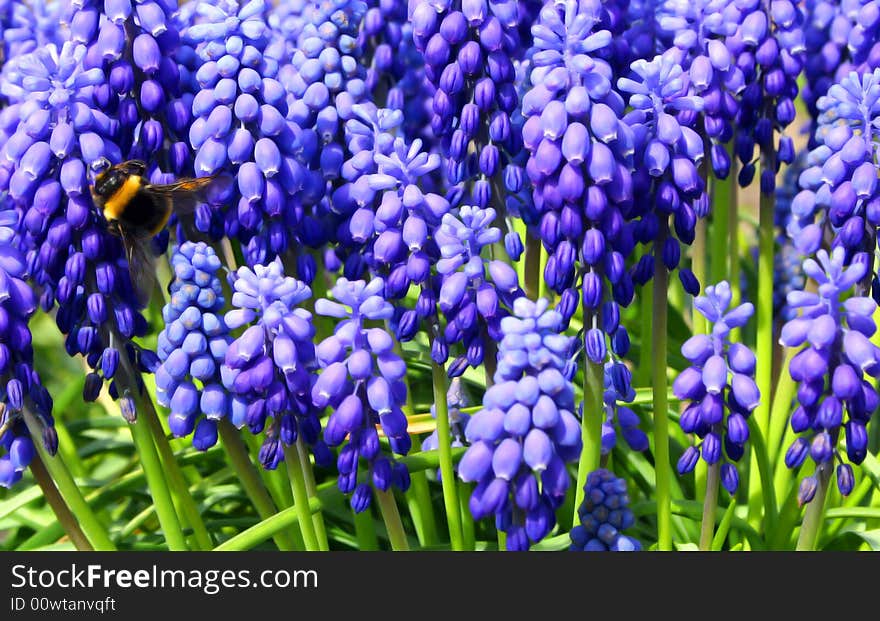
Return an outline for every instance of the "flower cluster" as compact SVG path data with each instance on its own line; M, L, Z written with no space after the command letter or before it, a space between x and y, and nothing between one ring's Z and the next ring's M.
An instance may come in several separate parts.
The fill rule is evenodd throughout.
M805 13L804 34L806 50L804 68L806 83L803 93L803 98L814 120L818 115L817 100L826 94L831 86L853 70L860 72L872 71L880 66L880 46L877 29L880 24L876 18L878 7L876 0L808 0L804 6Z
M624 265L634 243L626 221L632 205L632 154L634 147L632 129L621 120L625 102L612 86L613 70L607 62L596 56L613 43L605 4L589 0L558 0L545 4L533 29L532 68L530 76L532 87L523 97L522 112L527 119L521 130L529 158L525 169L533 185L534 205L540 214L539 235L550 256L543 271L545 280L551 289L570 297L579 283L588 322L598 329L600 311L604 318L619 317L618 305L627 305L633 297L633 282ZM617 354L625 355L630 339L614 319L603 325ZM561 308L567 317L575 306L568 303ZM593 362L604 363L604 353Z
M380 442L378 428L386 436L393 454L404 455L411 449L411 438L407 432L407 419L401 408L406 401L405 362L394 352L394 338L382 328L365 326L365 321L388 320L393 316L393 306L380 296L386 284L379 277L368 282L348 280L342 276L330 292L334 300L320 298L315 305L316 314L342 319L334 333L319 344L316 351L322 371L311 388L312 401L316 407L323 409L329 406L332 411L323 431L325 440L329 446L343 445L337 457L338 487L344 493L352 493L351 504L356 512L364 511L371 502L371 483L377 490L386 491L393 486L405 491L410 481L406 466L385 453ZM361 457L369 465L370 483L358 483L359 463Z
M9 0L1 0L0 5L0 67L8 59L32 52L38 47L51 43L62 43L67 32L60 18L62 3L57 0L35 0L26 4Z
M796 112L794 102L798 92L797 80L802 70L804 49L803 13L800 7L790 0L743 0L737 3L743 15L741 26L734 36L728 37L727 42L738 67L742 70L746 86L742 93L736 124L735 152L742 165L739 175L739 184L744 187L752 181L756 168L754 153L756 144L766 160L761 172L760 189L763 194L772 195L775 189L775 176L781 163L791 163L795 157L792 138L783 134L786 127L794 120ZM778 144L775 140L776 132L780 134Z
M761 395L754 380L756 358L753 352L743 344L729 341L731 330L743 327L754 312L753 304L745 303L730 309L732 296L729 284L723 281L716 285L706 287L705 296L695 297L694 306L712 325L711 333L692 336L682 345L682 354L692 365L680 373L673 385L673 392L677 398L691 402L680 416L680 426L685 433L692 433L702 440L701 445L688 447L679 460L677 467L680 475L693 470L700 457L711 466L723 459L722 448L728 459L737 463L744 453L749 434L747 419L760 402ZM730 494L735 494L739 483L739 473L733 464L724 462L721 468L721 483Z
M15 233L19 217L18 212L5 206L0 213L0 446L3 452L0 456L0 487L10 487L19 480L36 453L29 429L24 420L23 410L28 409L33 413L41 429L32 431L42 433L42 440L47 451L54 456L58 441L51 412L52 400L35 369L31 332L27 323L37 307L34 293L24 280L27 271L24 258L18 249ZM0 201L6 200L0 194Z
M406 135L409 140L419 134L430 121L429 109L425 102L433 94L425 90L424 56L417 51L413 38L413 27L408 18L408 3L392 0L370 0L359 35L365 58L370 58L365 81L368 89L372 92L373 100L378 105L406 112Z
M880 68L873 73L859 75L853 72L829 89L828 94L819 99L818 106L820 113L816 137L818 144L807 159L810 167L799 176L803 190L792 201L792 211L798 218L798 229L793 231L797 247L805 254L813 254L820 246L828 225L835 233L834 245L845 249L847 264L875 248L876 230L880 223L880 191L877 178L875 154L879 136L874 123L880 113Z
M248 326L227 348L221 372L224 386L232 393L231 420L236 427L246 426L255 434L266 431L259 461L268 469L274 469L284 458L284 447L292 445L301 437L311 447L318 463L325 464L330 460L329 452L321 439L320 408L312 405L311 393L316 365L312 314L300 305L311 297L311 289L301 281L285 275L282 261L277 258L265 266L239 267L233 284L232 309L226 313L225 322L231 331Z
M194 168L197 176L221 175L224 179L210 199L213 209L201 209L195 221L199 229L218 237L222 234L241 240L249 264L260 264L286 252L303 213L294 203L303 175L297 156L301 145L300 129L288 116L288 91L279 79L279 51L269 47L272 35L267 22L268 5L261 0L253 0L240 4L235 0L225 0L220 3L199 2L194 11L193 22L182 31L183 41L193 47L196 60L194 74L198 90L191 103L193 121L189 131L189 140L195 152Z
M688 74L683 71L674 53L668 52L649 61L642 59L632 62L633 78L620 78L617 83L620 90L629 94L629 104L632 108L625 118L635 132L635 154L636 170L633 176L634 216L638 217L634 224L633 235L638 242L654 244L654 254L645 254L633 268L633 280L638 284L645 284L654 275L654 261L661 259L668 270L679 268L682 244L688 245L694 241L697 218L707 216L708 206L705 184L697 169L704 155L704 140L690 127L696 119L694 113L703 110L704 102L701 97L692 94ZM678 274L687 292L697 294L700 285L689 269L681 268ZM670 215L675 236L670 235Z
M352 107L352 117L345 124L349 152L356 154L343 166L343 175L348 182L334 194L334 206L350 205L345 211L352 211L347 230L339 237L352 252L345 261L344 274L351 279L361 276L365 267L373 274L384 277L386 286L385 295L391 301L404 297L412 284L420 285L428 296L433 291L428 281L432 267L439 258L439 251L432 235L450 208L448 201L437 193L423 191L421 181L440 166L440 156L422 152L422 141L416 138L410 145L398 133L404 116L399 110L377 109L373 104L359 104ZM436 304L425 304L429 308Z
M119 356L123 351L135 369L152 372L156 357L128 341L146 333L147 323L137 309L142 306L131 280L126 254L120 239L108 232L106 223L91 201L87 166L102 159L120 161L123 151L117 142L120 123L105 113L96 93L106 83L103 69L86 67L88 48L71 40L59 47L50 43L5 64L0 82L0 91L9 103L0 116L0 135L4 136L0 158L0 192L8 191L8 200L22 211L22 245L28 250L29 274L41 291L40 305L47 311L57 305L56 324L66 336L65 347L69 355L82 354L94 372L86 380L85 398L94 399L101 385L97 373L110 380L110 394L115 398L126 390L140 390L140 377L125 379L121 389L114 377Z
M790 419L791 428L799 436L790 446L784 460L789 468L798 468L809 455L816 464L817 473L802 480L798 498L801 504L810 502L816 493L819 476L828 477L837 460L837 486L844 497L853 490L854 472L837 450L841 428L845 430L846 455L851 463L860 464L867 455L867 426L880 401L873 384L868 378L880 377L880 349L868 339L877 331L872 316L878 305L870 298L858 296L845 297L855 284L865 278L867 267L862 261L846 266L844 249L838 246L830 254L823 250L804 262L804 273L818 284L818 292L798 291L788 294L788 304L800 314L785 324L779 342L787 347L802 348L791 360L788 372L798 384L796 408Z
M485 208L489 206L506 162L505 152L517 153L516 132L512 131L511 117L518 104L513 61L517 53L517 28L520 18L517 1L457 0L437 3L430 0L416 0L412 3L411 21L415 46L424 56L426 77L434 87L431 127L435 135L441 138L448 180L469 203Z
M170 299L163 310L164 329L159 334L157 351L161 364L156 370L157 402L170 409L169 427L173 435L184 438L194 432L193 445L200 450L206 450L216 444L218 437L217 422L228 418L231 400L222 384L221 370L231 338L222 313L225 304L219 275L221 263L213 249L203 243L184 242L173 254L171 260L174 277L169 287Z
M577 460L582 447L579 422L574 413L574 393L566 365L574 340L559 333L563 320L559 312L549 309L545 298L536 303L522 296L513 303L513 314L500 321L503 337L499 345L495 384L485 392L481 410L472 416L466 427L466 438L471 444L459 463L458 473L461 480L477 483L468 505L476 520L494 514L498 529L507 532L507 550L524 550L547 535L555 524L555 511L561 503L570 484L566 464Z
M599 469L588 474L584 489L584 500L577 510L580 521L570 532L572 543L569 550L576 551L638 551L642 549L639 541L620 532L633 526L635 519L630 507L625 481L607 470Z
M737 96L745 86L743 71L737 66L735 57L726 44L726 39L736 33L743 17L734 0L666 0L660 8L659 23L663 33L672 36L675 47L681 50L683 68L688 71L696 93L702 97L704 102L701 117L701 134L711 142L710 156L713 172L720 179L724 179L729 175L730 161L725 145L733 137L733 123L738 111Z
M501 240L501 231L492 225L495 218L495 209L464 206L458 210L458 216L448 213L443 216L442 223L434 235L442 257L437 263L437 270L443 278L437 299L439 307L448 320L441 339L435 339L431 355L438 364L446 361L449 345L461 343L465 351L449 367L449 377L457 377L469 366L477 367L484 362L484 355L494 349L494 342L500 340L502 334L500 323L511 305L523 294L515 271L509 264L499 260L487 260L482 257L483 248Z

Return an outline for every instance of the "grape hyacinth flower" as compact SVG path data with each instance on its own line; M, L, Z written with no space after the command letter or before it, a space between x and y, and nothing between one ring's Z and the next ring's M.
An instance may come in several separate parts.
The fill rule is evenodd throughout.
M518 104L513 60L517 57L519 14L518 3L514 0L491 2L484 0L455 0L440 3L429 0L414 0L409 7L415 46L425 59L425 75L434 87L431 126L434 134L441 139L441 147L446 163L446 174L455 194L481 208L500 204L503 196L494 196L502 186L501 175L508 162L506 154L519 152L516 133L512 131L511 117Z
M390 300L398 300L405 296L412 284L420 285L426 292L434 289L429 281L432 267L441 256L432 235L450 209L448 201L441 195L423 190L423 180L440 166L440 155L422 152L422 140L416 138L410 145L398 134L404 115L398 110L378 109L372 104L358 104L352 107L352 118L346 122L346 132L349 152L356 154L343 166L343 176L349 181L334 194L333 201L336 208L349 203L351 212L346 233L339 238L351 253L346 259L343 272L346 277L352 279L362 276L365 267L373 274L384 278L386 285L385 297ZM434 306L432 295L426 310Z
M50 43L61 44L67 37L67 30L61 19L61 2L57 0L34 0L26 3L13 0L3 0L0 4L0 68L4 61L21 55L30 53L39 47Z
M682 414L679 423L685 433L692 433L702 441L699 445L688 447L679 460L677 468L680 475L692 471L701 457L709 466L722 462L720 469L722 486L732 495L737 491L740 476L735 465L744 453L749 434L747 419L759 403L761 397L754 379L756 360L754 353L743 344L730 341L730 330L743 327L755 311L753 305L747 302L730 309L732 297L730 286L725 280L715 285L706 287L705 295L695 298L694 306L707 320L711 326L710 334L695 334L682 345L682 354L692 365L680 373L673 384L673 392L678 399L690 402Z
M571 367L567 364L574 340L561 333L563 318L559 312L548 308L549 302L542 298L537 303L521 296L513 303L513 314L501 320L502 337L498 350L498 365L494 384L485 393L481 409L468 422L465 433L470 445L458 465L458 475L463 481L477 483L469 502L470 511L476 520L494 514L498 529L507 533L507 550L524 550L547 535L555 524L555 511L563 500L570 483L566 465L577 460L582 448L580 425L574 413L574 391L570 378Z
M811 115L816 120L819 113L816 105L819 98L825 95L830 87L852 71L860 73L870 72L880 66L880 42L877 31L880 24L876 17L878 8L877 0L808 0L804 6L805 17L804 28L805 47L806 51L804 67L806 82L802 95Z
M197 228L218 238L222 234L241 240L246 259L251 265L267 263L275 255L284 255L295 238L304 215L297 198L304 175L300 161L301 131L294 121L288 118L288 93L279 77L279 63L284 60L280 41L274 48L270 46L273 35L267 23L268 5L261 0L252 0L241 4L233 0L225 0L219 4L200 2L194 12L193 21L182 33L183 41L193 47L197 61L195 72L198 90L190 105L194 120L189 131L189 141L195 151L195 176L221 175L225 181L217 184L216 195L209 198L213 208L199 210L196 217ZM309 281L315 269L300 269L300 277Z
M790 0L743 0L737 3L743 17L741 26L735 35L727 38L726 42L738 67L742 70L746 86L742 93L736 123L737 129L734 150L742 165L738 180L743 188L752 182L756 169L754 154L756 144L764 160L761 174L760 189L765 196L772 196L775 190L775 177L781 163L791 164L795 155L792 137L784 135L785 128L793 122L796 113L794 101L798 93L797 80L803 68L805 47L803 25L803 13L800 7ZM781 134L778 141L774 140L777 133Z
M301 281L285 275L282 261L277 258L265 266L240 267L233 282L232 309L226 313L224 320L229 330L245 329L226 349L221 373L223 384L231 394L230 420L238 429L246 425L253 435L266 430L263 446L260 451L260 460L265 469L275 469L284 458L284 447L292 446L300 437L310 446L318 464L325 465L331 457L322 439L319 418L321 406L312 406L311 393L316 365L312 314L300 305L311 297L311 289ZM189 408L195 409L194 399Z
M302 27L296 37L290 60L279 67L278 78L288 92L288 119L303 130L297 156L305 166L299 198L306 212L300 235L305 243L316 247L328 239L335 240L339 213L348 213L334 204L330 197L335 189L345 181L340 176L343 164L352 154L345 150L344 122L352 116L352 107L368 99L363 50L359 42L359 27L367 7L361 0L331 0L324 2L309 2L302 12Z
M230 398L222 382L221 370L231 338L222 313L225 302L218 273L222 265L214 250L202 242L184 242L172 255L171 264L174 275L169 287L170 299L163 309L164 328L159 334L157 351L161 364L156 370L157 400L160 405L170 408L169 427L174 436L183 437L193 434L193 445L200 450L206 450L216 444L218 437L217 422L229 418Z
M737 66L734 55L726 44L726 39L734 35L740 25L742 16L734 0L665 0L660 8L659 23L664 35L671 37L676 48L681 50L681 62L684 69L688 71L696 94L703 98L704 104L700 117L701 133L707 140L713 172L718 179L726 179L730 170L730 160L724 145L733 137L733 125L738 109L737 98L745 86L743 71Z
M818 284L818 292L798 291L788 294L788 305L799 311L798 317L787 322L781 331L780 342L783 346L801 349L790 361L789 374L798 383L797 406L790 419L791 428L798 436L788 449L784 461L789 468L799 468L809 455L816 465L816 473L801 482L798 499L801 505L814 499L820 480L827 481L837 461L837 489L846 497L854 487L854 474L851 464L860 464L866 458L868 437L867 426L880 401L872 379L880 376L880 349L869 340L877 330L872 316L878 305L871 298L850 294L854 285L865 277L868 268L862 260L846 266L844 249L838 246L830 254L823 249L804 262L804 273ZM838 449L841 431L844 431L847 463Z
M143 160L147 163L146 177L154 183L169 183L181 176L192 176L192 160L186 140L191 118L188 101L183 95L181 78L177 60L180 40L179 31L172 17L177 9L177 1L127 0L104 2L96 0L75 0L62 8L64 19L55 23L67 22L71 36L64 38L87 46L82 66L88 71L102 71L105 78L94 86L93 97L98 108L114 120L116 129L114 142L118 145L123 159ZM169 234L163 231L156 239L155 250L165 251ZM111 163L117 163L120 159L104 154Z
M379 428L388 440L392 454L405 455L410 451L412 440L407 431L408 422L402 408L406 400L405 362L394 352L394 338L383 328L366 326L364 322L387 320L393 316L394 308L381 297L385 284L382 278L375 278L368 283L340 277L330 292L333 300L322 298L315 303L316 314L343 320L336 326L334 334L323 340L315 350L322 371L311 388L312 403L321 410L329 406L332 410L324 430L324 439L329 446L342 446L337 458L338 486L343 493L351 494L351 506L357 512L364 511L371 503L371 486L383 492L390 490L392 485L402 491L408 489L410 481L406 466L384 451L378 433ZM360 458L368 464L369 483L358 483Z
M417 128L419 120L424 125L429 123L426 113L423 91L425 82L424 69L425 60L415 47L412 25L408 18L408 3L396 0L370 0L359 32L360 46L369 62L365 80L366 86L373 95L372 99L377 105L407 112L407 128Z
M589 473L586 480L584 500L577 510L580 523L569 531L572 543L569 549L573 551L640 551L642 547L639 541L620 532L633 526L635 519L631 509L625 481L607 470L601 469Z
M874 123L880 113L880 68L871 73L862 75L852 72L832 87L818 102L820 112L816 134L817 147L811 151L808 160L810 167L800 175L800 185L805 189L792 200L792 212L797 219L795 243L804 254L812 254L818 249L828 228L834 233L833 245L846 249L845 262L849 263L875 249L877 228L880 224L880 191L878 187L876 169L876 151L880 137ZM863 285L860 294L868 291Z
M495 218L495 210L462 205L457 216L451 212L443 216L442 223L433 235L442 257L437 263L437 270L443 278L437 298L439 307L447 320L441 339L435 339L432 350L432 357L437 364L445 362L449 346L460 343L465 351L457 357L449 367L448 374L453 378L462 374L468 366L477 367L486 361L486 352L494 352L494 343L501 339L500 322L516 299L523 295L516 272L509 264L499 260L486 260L482 255L485 247L501 240L501 231L492 225Z
M0 202L4 203L0 212L0 487L9 488L21 479L23 472L31 462L36 450L24 418L23 409L32 412L38 424L45 449L53 456L57 450L58 440L52 415L52 398L43 386L34 366L34 356L31 333L28 322L38 306L33 291L24 280L26 273L25 258L18 249L18 241L15 231L18 225L19 215L16 210L8 208L5 196L0 195Z
M110 382L110 394L115 399L126 391L142 389L140 374L124 378L122 387L115 378L120 355L128 356L122 366L150 372L155 368L156 356L129 340L146 333L147 323L138 310L141 305L132 283L121 239L108 233L105 220L92 203L89 190L88 165L103 159L119 162L123 156L116 135L119 123L104 112L95 92L106 79L101 68L86 69L87 47L70 41L60 47L50 44L9 61L0 76L0 91L10 104L0 113L0 132L7 136L0 151L0 192L7 191L10 203L23 211L21 230L31 278L41 290L40 305L46 312L57 306L55 321L65 337L65 349L69 355L82 354L92 370L85 381L84 398L94 401L102 385L101 376Z
M636 138L635 171L633 175L634 217L634 238L643 244L654 243L654 253L643 255L633 269L633 280L640 285L649 281L654 273L654 262L662 260L667 270L679 268L682 244L689 245L694 241L697 218L707 216L708 206L705 184L697 169L704 156L703 139L690 126L695 120L695 113L704 109L704 100L692 93L689 77L678 64L675 52L668 52L649 61L641 59L632 63L633 78L624 77L617 80L620 90L630 94L629 105L634 109L623 118L632 128ZM679 277L686 291L694 295L698 293L700 285L690 270L682 267L679 271ZM670 215L674 226L670 230Z
M525 169L533 186L533 202L540 215L539 235L549 254L543 277L551 289L563 295L566 302L560 309L567 318L576 308L575 287L581 285L586 324L599 335L600 329L610 337L612 350L619 355L626 355L630 339L619 323L619 306L631 303L634 284L624 265L634 246L627 221L632 205L633 132L623 120L624 101L612 86L613 70L606 61L594 56L612 45L612 34L606 27L606 5L592 0L557 0L545 4L533 29L531 88L523 97L522 111L527 120L522 128L523 142L530 155ZM590 352L593 363L604 364L604 352Z

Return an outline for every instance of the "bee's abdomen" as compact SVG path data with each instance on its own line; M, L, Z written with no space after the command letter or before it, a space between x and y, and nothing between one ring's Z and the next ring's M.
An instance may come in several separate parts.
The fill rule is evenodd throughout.
M142 190L135 194L124 209L119 218L125 225L143 235L155 235L165 227L170 216L171 210L170 206L164 197L151 194L147 191Z

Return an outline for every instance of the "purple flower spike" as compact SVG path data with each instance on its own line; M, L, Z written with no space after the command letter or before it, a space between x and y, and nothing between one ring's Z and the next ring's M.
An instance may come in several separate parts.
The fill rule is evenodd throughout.
M221 268L220 260L211 248L203 243L186 242L174 251L171 261L174 277L169 287L170 301L163 309L164 329L159 335L157 353L161 363L157 373L157 399L160 405L171 408L169 421L176 421L171 430L178 436L185 436L197 430L192 442L201 450L207 450L217 441L216 421L228 417L230 400L222 388L221 370L231 341L222 313L225 302L218 273ZM200 394L193 388L192 379L198 380L204 387ZM186 387L192 387L192 396ZM103 362L105 374L107 364ZM187 412L180 409L185 405Z
M622 120L625 104L610 80L614 70L605 60L612 54L620 27L609 4L594 2L556 0L544 4L532 29L534 44L528 55L535 59L530 69L531 89L524 94L522 108L526 121L522 128L523 142L530 156L524 169L532 182L532 200L540 218L538 232L550 255L543 276L549 287L560 294L577 286L577 277L581 273L585 323L599 324L600 310L606 302L615 306L613 313L630 303L633 295L632 276L622 268L634 247L626 216L634 200L632 175L634 142L633 130ZM596 329L587 348L596 364L604 364L608 347L619 357L627 353L629 338L625 329L614 321L603 333Z
M584 489L584 501L578 508L578 515L580 523L571 530L570 535L572 543L569 550L574 551L640 551L642 547L639 541L621 532L634 526L635 518L630 509L625 480L604 469L600 469L588 474Z
M760 402L761 396L754 381L755 355L740 344L729 342L731 328L743 326L753 313L753 304L745 303L730 309L732 297L729 283L722 281L716 285L706 287L705 296L695 297L694 306L711 324L710 335L695 335L682 345L682 354L694 365L685 369L674 382L673 391L678 398L692 401L681 417L680 424L684 433L693 433L703 441L700 449L689 447L678 462L678 472L683 474L692 470L701 456L710 465L722 459L722 443L725 448L724 455L735 463L743 453L749 436L747 419ZM735 464L724 462L722 466L724 488L733 495L736 491L739 479Z
M411 441L407 431L407 420L402 410L406 397L406 388L401 379L406 366L393 349L394 338L382 328L364 326L365 321L390 318L393 308L382 296L386 285L380 277L371 281L350 281L341 276L329 293L335 300L321 299L316 305L316 313L344 319L337 326L334 334L317 346L318 362L323 371L311 387L311 402L321 410L329 406L331 411L325 432L325 439L330 446L342 445L340 459L350 451L366 460L373 473L372 481L375 486L379 481L387 489L387 477L376 475L389 463L400 464L378 444L377 424L389 440L392 452L400 455L408 453ZM344 474L340 469L339 486L344 493L350 492L347 480L358 473L355 466ZM395 476L391 483L398 485L405 480ZM482 462L476 461L473 467L480 469ZM353 508L356 499L352 497ZM369 503L368 497L363 502Z
M798 406L791 418L792 430L799 434L786 455L786 464L791 468L800 467L808 453L818 467L829 468L838 461L838 488L844 496L852 490L853 476L851 468L835 449L840 438L841 428L845 429L846 456L851 463L859 464L865 457L864 433L878 402L878 396L869 378L880 377L880 350L869 339L876 329L872 317L877 305L873 299L852 293L853 288L860 290L866 271L863 263L857 262L847 265L848 252L841 246L836 246L830 254L823 249L816 252L816 259L806 259L803 271L818 284L818 294L795 292L789 293L789 305L799 313L783 326L780 342L787 347L802 348L792 359L789 368L790 376L800 383L797 393ZM801 483L800 504L809 503L815 493L816 479L812 476Z
M265 430L262 454L267 457L261 461L265 468L275 468L284 458L282 445L290 445L302 437L314 454L317 463L327 465L329 454L320 433L320 407L313 404L311 397L317 365L311 312L299 306L312 296L309 287L301 281L285 275L282 261L277 258L269 264L238 268L232 281L232 309L226 313L224 320L229 329L253 322L237 339L230 342L223 355L220 371L222 383L230 393L230 421L239 428L247 426L251 433L257 434Z
M0 331L0 384L3 388L0 403L0 486L8 488L18 482L36 454L29 428L25 425L22 408L28 407L42 428L44 447L54 456L58 444L52 413L52 399L34 368L34 359L29 321L36 309L36 300L31 289L25 282L24 256L19 249L20 239L15 231L19 218L15 210L9 209L5 200L0 211L0 311L2 327Z
M563 464L577 459L581 449L580 425L574 411L574 389L565 374L573 343L572 339L562 335L563 317L558 311L549 309L547 300L532 301L520 296L513 304L513 314L501 320L500 330L503 336L498 346L498 363L494 384L485 393L481 410L471 417L465 429L465 438L472 443L459 464L459 477L477 483L469 504L476 519L493 513L501 529L508 533L524 527L527 538L519 543L525 548L547 535L554 525L553 513L563 499L569 483ZM538 492L538 480L542 481L542 492Z

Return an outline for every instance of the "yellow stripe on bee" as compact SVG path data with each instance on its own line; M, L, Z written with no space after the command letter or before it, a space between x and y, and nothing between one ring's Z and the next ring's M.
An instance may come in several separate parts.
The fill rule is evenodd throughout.
M118 220L126 207L141 187L142 178L135 175L130 175L115 193L105 201L103 212L105 217L108 220Z

